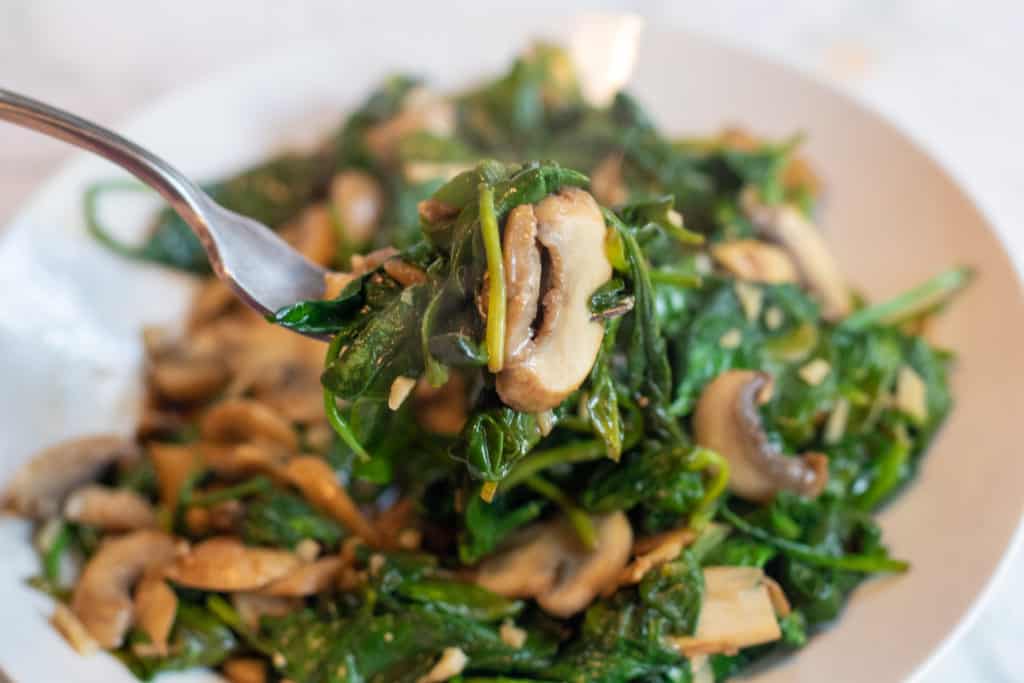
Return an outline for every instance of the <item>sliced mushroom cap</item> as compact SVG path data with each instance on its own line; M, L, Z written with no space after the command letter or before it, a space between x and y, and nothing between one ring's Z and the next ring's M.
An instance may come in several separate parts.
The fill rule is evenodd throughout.
M807 284L822 304L822 316L832 320L842 318L851 312L851 296L844 278L821 233L796 206L787 204L770 206L764 204L751 192L746 192L741 199L744 209L761 232L784 247L793 258Z
M526 263L545 263L540 285L547 284L547 291L541 291L540 327L522 348L506 349L505 368L497 375L496 388L501 398L509 406L524 412L540 412L554 408L583 383L591 369L599 351L604 329L602 323L591 320L590 297L611 275L611 267L605 254L604 244L606 228L599 206L588 193L577 188L565 188L557 194L549 196L532 208L537 222L537 239L535 244L517 239L510 245L515 252L512 257ZM535 321L518 301L512 301L508 311L516 310L515 317L507 320L508 327L519 328L524 316ZM514 294L523 295L524 291L517 288ZM534 273L532 266L523 266ZM526 291L526 300L533 300Z
M367 244L373 237L383 210L384 197L379 183L372 175L360 170L350 169L338 173L332 180L330 190L330 201L341 230L347 243L357 245Z
M225 661L222 667L223 673L230 683L267 683L267 668L264 660L254 657L233 657Z
M20 515L37 519L45 519L58 514L63 500L70 492L84 484L96 479L105 468L117 462L137 458L139 454L137 446L131 441L119 436L93 436L61 442L37 454L16 470L0 500L0 508L6 508Z
M765 576L762 569L750 567L720 566L703 569L704 595L695 636L673 637L672 642L684 655L691 656L722 653L733 654L742 648L779 640L781 633Z
M344 564L344 560L339 556L331 556L322 558L301 566L281 578L274 581L260 590L261 594L279 597L303 597L313 595L324 591L333 585L334 581Z
M122 531L154 527L156 523L156 514L148 500L134 491L97 485L88 485L72 493L64 504L64 516L69 520L111 531Z
M550 614L565 618L584 610L605 587L616 581L629 559L633 535L628 519L621 511L593 518L597 537L596 547L591 551L583 547L571 525L563 518L534 525L521 532L503 550L481 562L476 580L483 587L504 596L517 598L534 597L541 608Z
M164 565L175 557L177 550L175 539L164 532L154 530L139 530L126 535L104 541L86 565L72 596L70 608L102 648L111 649L119 647L132 622L133 612L132 588L147 569Z
M712 257L732 275L742 280L775 284L799 281L799 274L796 266L786 251L779 247L763 241L751 239L741 239L716 244L711 249Z
M298 449L298 439L293 427L275 411L264 403L248 399L230 399L221 402L209 409L202 417L200 423L200 433L203 438L213 442L234 443L255 440L263 440L278 444L291 450Z
M366 518L338 482L336 474L324 460L315 456L297 456L288 462L285 469L285 477L303 493L304 497L315 506L328 513L357 536L362 538L368 543L375 546L380 544L379 534L376 529Z
M746 370L730 370L721 374L705 387L695 409L694 426L697 443L718 453L728 461L730 469L729 489L741 497L755 501L769 501L779 490L788 490L809 497L817 496L828 481L828 460L824 454L808 453L798 457L790 457L774 449L764 431L758 408L762 398L770 393L771 377L765 373Z
M166 657L168 640L176 615L178 604L177 596L158 571L150 570L142 579L135 590L134 601L134 618L140 629L149 637L150 643L146 644L142 652Z
M299 558L289 551L246 546L238 539L231 537L214 537L198 544L186 555L180 558L166 569L165 576L173 582L183 586L205 590L230 592L257 590L295 570L300 564Z
M332 223L330 210L325 204L316 204L303 210L296 220L283 228L280 233L282 237L309 260L321 266L327 266L333 261L338 252L338 236Z
M192 446L177 444L153 443L148 448L148 456L153 465L156 476L161 503L169 509L177 505L182 488L192 475L202 467L203 461L198 449Z

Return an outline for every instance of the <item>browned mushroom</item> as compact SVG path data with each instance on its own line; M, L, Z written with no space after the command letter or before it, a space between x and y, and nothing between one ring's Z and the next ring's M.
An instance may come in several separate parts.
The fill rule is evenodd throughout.
M371 175L361 170L349 169L338 173L331 182L330 193L331 208L347 243L358 247L371 241L375 232L383 210L384 200L379 182Z
M621 153L615 153L604 158L592 171L590 176L593 195L602 205L616 207L625 203L629 197L629 191L625 184L622 173L623 157Z
M292 451L298 449L298 438L292 426L277 413L262 402L249 399L230 399L221 402L209 409L202 417L200 423L200 433L203 438L214 442L233 443L255 440L263 440L278 444Z
M156 526L156 514L148 500L134 491L91 484L79 489L69 496L64 506L64 516L69 520L111 531L123 531L153 527Z
M603 324L591 320L589 298L612 274L604 249L606 228L599 206L589 194L577 188L567 188L514 216L512 235L506 234L505 258L512 266L508 271L512 280L506 326L513 336L506 350L503 370L497 375L496 388L503 401L513 408L526 412L541 412L555 407L582 384L593 366L603 337ZM531 325L532 339L523 340L524 327ZM529 239L536 219L536 240ZM531 282L519 282L520 273ZM547 291L541 291L543 282L547 284Z
M771 393L771 377L765 373L746 370L730 370L721 374L705 387L695 409L694 426L697 443L718 453L728 461L730 469L729 488L740 497L756 501L768 500L781 490L789 490L809 497L817 496L828 481L828 460L824 454L808 453L798 457L790 457L774 449L764 431L757 405Z
M724 269L737 278L748 281L774 284L799 281L799 275L795 264L786 251L775 245L755 239L741 239L716 244L711 249L712 256Z
M202 458L196 447L176 444L152 443L148 449L148 456L153 465L155 471L161 503L169 509L177 505L182 488L192 475L202 467Z
M64 498L75 489L99 476L103 470L114 463L138 457L138 448L134 443L120 436L92 436L64 441L42 451L16 470L0 500L0 508L6 508L22 516L43 519L57 515Z
M380 545L380 539L376 528L369 522L339 483L336 474L324 460L315 456L297 456L288 462L285 469L285 476L315 506L328 513L344 525L353 533L372 545Z
M136 650L136 654L166 656L168 640L176 615L178 604L177 596L164 580L160 572L151 569L143 577L136 588L134 598L134 618L139 627L149 638L150 642L139 646Z
M180 558L165 570L165 576L173 582L183 586L205 590L230 592L257 590L290 573L300 565L298 557L288 551L246 546L234 537L214 537L198 544L186 555Z
M704 568L704 599L701 606L696 633L692 636L669 637L670 642L684 655L691 656L723 653L735 654L739 649L774 641L780 638L781 634L766 577L761 569L752 567L721 566Z
M298 251L311 261L322 266L331 265L338 252L338 236L332 224L330 209L325 204L317 204L304 209L297 219L282 229L280 235Z
M460 433L468 418L469 402L467 395L466 382L462 374L456 370L451 372L447 381L442 387L432 387L424 378L418 382L414 392L416 418L421 427L431 433L447 435L455 435Z
M541 608L553 615L565 618L582 611L608 585L616 580L629 558L633 535L628 519L621 511L593 518L598 543L593 550L584 549L570 524L563 518L531 526L518 534L497 554L485 559L480 565L476 580L481 586L506 597L534 597Z
M233 657L224 662L222 667L224 675L230 683L265 683L267 679L266 663L261 659L253 657Z
M303 597L316 594L327 590L333 583L344 563L343 559L336 555L319 559L299 567L288 574L272 582L260 590L261 594L279 597Z
M741 200L744 209L758 229L766 236L782 245L791 255L807 284L822 304L822 315L829 319L838 319L850 314L852 301L849 290L835 259L829 250L821 233L797 207L789 204L767 205L760 201L755 192L743 192Z
M126 535L104 541L86 565L72 595L71 609L93 637L104 649L112 649L120 646L133 618L133 604L131 592L134 585L148 568L160 566L172 560L177 552L176 541L166 533L155 530L139 530Z

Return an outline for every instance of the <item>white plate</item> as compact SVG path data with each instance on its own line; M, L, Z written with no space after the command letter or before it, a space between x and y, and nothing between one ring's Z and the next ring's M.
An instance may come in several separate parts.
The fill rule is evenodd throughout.
M881 517L893 554L913 561L910 574L873 581L859 590L837 626L817 638L795 658L755 679L762 682L895 681L910 677L949 640L993 575L1018 525L1024 498L1024 460L1019 453L1019 383L1024 376L1024 308L1012 267L982 215L946 174L903 134L860 105L786 68L682 32L648 29L643 38L632 89L667 130L684 133L715 130L725 123L745 123L760 133L781 136L801 129L809 134L806 149L827 182L825 229L851 279L873 297L889 295L956 262L975 265L982 275L938 327L940 339L960 354L953 382L959 405L925 463L919 481ZM0 482L39 446L90 431L130 430L137 412L140 326L178 320L188 299L188 279L157 268L129 263L104 251L86 235L80 214L81 192L91 182L115 174L97 159L80 158L45 185L8 229L0 246ZM339 27L333 46L317 45L227 74L165 99L123 131L198 178L216 177L264 157L284 143L313 139L357 103L380 77L399 68L423 74L448 87L501 69L529 37L549 28L522 17L498 20L453 19L447 39L395 20L386 35L362 35L359 27ZM0 518L0 606L0 666L21 683L74 680L115 683L134 679L105 655L81 660L46 624L49 602L22 584L37 569L23 523ZM139 212L118 206L111 212L116 222L140 225Z

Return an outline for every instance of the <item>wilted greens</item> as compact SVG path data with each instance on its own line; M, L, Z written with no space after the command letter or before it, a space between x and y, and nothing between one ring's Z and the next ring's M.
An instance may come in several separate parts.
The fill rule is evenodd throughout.
M876 573L907 571L907 563L891 555L872 515L914 479L926 450L953 405L947 381L953 357L920 335L929 320L971 279L969 269L955 268L889 301L867 305L844 284L839 316L826 307L798 247L781 238L773 221L788 220L813 241L818 181L798 154L799 137L773 143L736 130L701 139L669 138L626 92L601 108L585 102L565 52L538 44L495 81L443 98L408 76L389 79L312 154L284 156L209 187L224 204L282 230L305 253L333 270L325 300L300 302L270 317L281 328L331 337L322 367L311 370L282 340L247 349L231 325L263 325L226 306L197 315L185 343L151 355L154 410L139 435L155 467L103 473L101 482L158 504L157 523L199 547L211 537L235 537L243 548L279 551L330 569L329 580L293 595L270 579L248 590L289 597L254 619L231 587L171 580L178 605L166 652L153 654L146 629L136 623L117 652L139 677L197 665L230 667L241 657L297 683L444 680L471 682L677 683L726 679L767 658L797 649L840 613L855 587ZM178 218L163 211L143 246L117 244L96 220L96 189L87 196L91 230L105 243L128 255L207 275L203 253ZM91 557L104 530L69 519L44 547L44 586L61 595L59 563L67 556ZM719 631L700 615L738 585L761 607ZM177 498L167 503L167 443L195 459ZM310 458L337 476L304 481ZM370 215L372 234L355 230Z

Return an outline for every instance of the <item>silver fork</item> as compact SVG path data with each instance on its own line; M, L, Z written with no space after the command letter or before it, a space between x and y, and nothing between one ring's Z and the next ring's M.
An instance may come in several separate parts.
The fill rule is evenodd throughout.
M158 192L194 231L205 249L214 272L223 280L249 305L265 315L297 301L322 298L324 290L324 269L310 262L265 225L222 207L197 185L164 160L113 132L70 113L7 90L0 89L0 119L62 140L97 154L123 168Z

